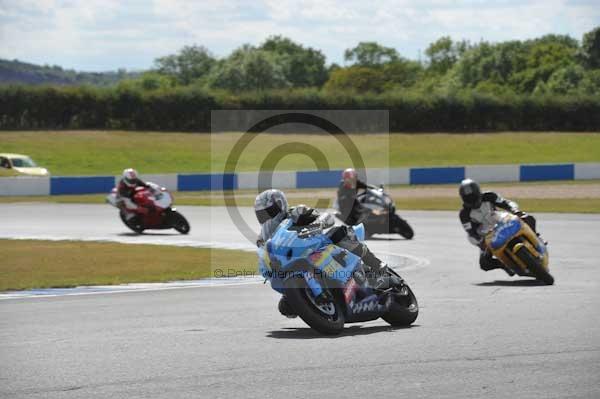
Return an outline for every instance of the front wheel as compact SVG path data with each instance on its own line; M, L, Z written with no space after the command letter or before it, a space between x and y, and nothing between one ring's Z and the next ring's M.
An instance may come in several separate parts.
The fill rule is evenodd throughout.
M399 216L398 215L394 215L394 232L398 233L399 234L406 239L412 239L414 236L414 232L412 228L408 223L408 222Z
M120 217L123 223L130 229L136 233L141 234L142 234L145 228L144 227L140 217L137 215L133 217L128 220L125 213L121 211L120 213Z
M526 264L529 270L537 280L543 281L546 285L554 285L554 279L552 275L542 266L541 261L531 254L527 248L523 246L518 250L516 251L516 255L520 260Z
M382 319L389 323L390 325L400 327L405 327L410 325L417 319L419 310L417 299L408 285L405 285L399 289L400 293L392 293L393 297L393 301L388 312L382 316Z
M315 330L323 334L330 335L336 335L341 333L344 327L345 321L342 308L335 298L323 303L316 303L311 290L302 276L290 277L285 283L285 294L288 302L298 316L311 327Z
M176 211L172 211L170 217L172 225L173 228L177 231L182 234L188 234L191 228L190 227L189 223L185 217L183 215Z

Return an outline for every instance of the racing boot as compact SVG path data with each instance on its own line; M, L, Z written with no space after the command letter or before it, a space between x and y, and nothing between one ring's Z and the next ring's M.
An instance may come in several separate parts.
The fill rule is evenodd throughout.
M393 272L391 270L387 264L382 263L378 269L374 271L377 276L374 282L374 289L379 290L384 290L395 287L399 287L403 285L404 280Z
M280 313L284 316L288 318L293 318L297 317L297 315L293 310L289 304L284 294L280 299L278 306L278 309Z
M515 273L511 270L507 268L503 265L501 261L493 257L489 252L485 251L480 256L480 266L482 270L487 271L498 269L503 269L508 275L512 277Z
M401 285L404 281L392 272L389 271L389 266L378 258L369 250L367 246L363 244L363 255L361 258L365 264L371 268L371 275L375 277L371 279L372 285L375 289L382 290Z

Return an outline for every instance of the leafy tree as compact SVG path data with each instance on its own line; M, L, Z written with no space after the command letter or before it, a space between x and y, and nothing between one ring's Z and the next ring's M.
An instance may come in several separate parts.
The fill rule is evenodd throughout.
M536 93L567 94L572 94L577 91L579 84L584 76L584 69L578 65L569 65L569 66L556 70L546 82L540 82L534 92Z
M139 77L135 79L131 79L123 80L118 84L118 88L122 90L127 89L139 89L147 91L157 90L162 89L167 89L175 86L174 79L168 76L160 74L156 72L145 72Z
M186 46L181 49L179 53L159 58L155 60L155 67L159 73L175 78L181 84L188 85L194 81L207 75L212 67L216 64L216 60L210 52L203 46L194 46Z
M329 76L325 64L325 57L321 51L305 47L281 36L271 36L258 48L276 55L276 61L281 67L286 79L295 87L318 87L322 86Z
M352 62L354 66L373 67L380 66L386 63L398 60L399 56L396 50L390 47L385 47L375 42L360 42L356 47L346 50L344 55L345 61Z
M467 41L453 42L451 38L447 36L444 36L429 45L425 52L429 59L429 68L432 72L440 74L445 74L458 60L463 53L470 47Z
M359 66L353 66L348 68L343 68L335 70L330 74L330 78L325 85L325 89L333 91L338 90L344 90L360 92L382 92L385 82L383 75L378 69Z
M593 30L584 34L582 40L581 49L579 55L583 62L586 67L591 68L600 68L600 27L598 27Z
M248 90L260 90L289 87L291 83L285 79L285 75L280 64L276 62L276 56L269 52L261 50L249 45L245 45L234 51L229 57L224 60L220 61L207 78L207 86L213 88L229 90L236 92Z
M493 44L483 42L466 51L455 66L462 87L471 88L476 87L482 82L488 81L497 85L505 85L518 92L525 93L531 93L540 82L546 82L555 71L574 63L574 56L577 49L577 42L568 36L549 35L536 39L523 42L519 41L511 41Z
M399 59L396 61L387 63L382 66L381 74L383 75L385 89L389 89L401 87L404 88L412 86L420 79L423 77L423 73L424 71L422 66L419 62L403 59Z
M583 78L580 83L580 92L591 95L599 96L597 97L600 98L600 69L595 69L591 70L586 70Z

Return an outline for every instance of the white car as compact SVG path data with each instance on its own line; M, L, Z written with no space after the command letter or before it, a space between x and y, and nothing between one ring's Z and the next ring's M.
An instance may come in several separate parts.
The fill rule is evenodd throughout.
M4 153L0 153L0 167L12 170L20 174L32 176L48 176L49 172L46 168L40 167L29 157L25 155L19 154Z

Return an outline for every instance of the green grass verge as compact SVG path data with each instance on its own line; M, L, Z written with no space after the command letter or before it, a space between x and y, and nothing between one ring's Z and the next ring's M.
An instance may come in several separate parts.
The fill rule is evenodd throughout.
M0 265L0 291L60 287L71 287L83 285L108 285L139 282L159 282L196 279L212 277L214 269L233 270L240 272L251 273L256 271L256 255L250 252L197 248L91 242L69 241L5 240L0 240L0 251L2 258Z
M226 160L234 144L241 137L240 133L205 134L113 131L24 131L20 132L0 132L0 152L15 152L28 154L41 165L48 168L53 175L88 175L119 174L125 167L134 167L143 173L173 173L222 171ZM433 134L349 135L360 150L367 167L388 167L446 165L578 162L589 162L600 161L600 134L594 133L518 133L465 134ZM264 134L256 137L239 159L237 171L257 171L269 151L281 145L292 142L307 143L324 151L331 168L344 168L352 164L344 150L334 150L340 146L336 139L328 135L288 134ZM308 170L316 168L313 162L306 155L286 155L277 165L277 170Z
M17 172L11 169L1 168L0 169L0 177L10 177L22 175Z

